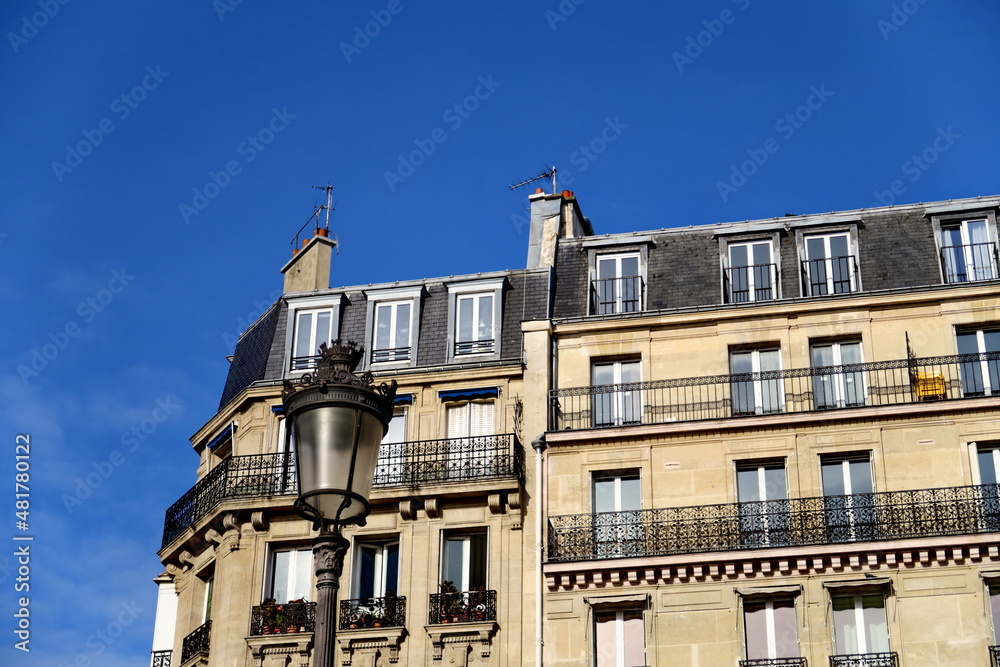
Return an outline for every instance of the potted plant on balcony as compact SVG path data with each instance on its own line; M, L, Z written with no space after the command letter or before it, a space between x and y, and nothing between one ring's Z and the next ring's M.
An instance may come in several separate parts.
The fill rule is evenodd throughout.
M296 606L291 606L285 609L285 616L284 620L287 633L305 632L304 620L305 616L304 612L307 601L303 598L293 600L290 600L287 604Z
M440 587L441 596L440 599L440 615L439 619L440 623L456 622L460 621L465 611L466 604L464 595L457 589L452 581L446 580L441 582Z
M468 613L469 620L476 621L482 621L486 620L488 609L486 601L485 586L475 586L469 594Z
M275 598L268 598L263 600L260 609L260 620L261 634L269 634L282 632L285 618L285 612L283 606L276 604Z

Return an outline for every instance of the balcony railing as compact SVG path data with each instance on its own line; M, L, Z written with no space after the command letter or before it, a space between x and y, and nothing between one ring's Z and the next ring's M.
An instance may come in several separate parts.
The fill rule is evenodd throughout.
M664 380L551 390L550 395L550 430L573 430L637 424L654 424L782 413L792 413L1000 395L1000 352L982 353L833 366Z
M496 620L496 590L479 590L461 592L433 594L429 595L429 624L439 624L457 622L468 622L491 621Z
M289 602L290 603L260 605L252 607L251 613L250 636L256 636L274 634L287 634L305 632L313 632L315 628L316 602Z
M1000 667L1000 646L996 645L988 647L991 661L991 667Z
M883 653L851 654L852 655L834 655L830 656L830 667L898 667L898 655L894 652L885 652Z
M160 651L153 651L152 654L151 667L171 667L172 650L164 650Z
M181 664L185 663L196 655L203 654L208 654L210 649L210 638L212 622L213 621L209 620L185 637L182 644Z
M454 352L455 356L459 356L477 354L492 354L495 350L495 341L491 339L486 340L466 341L456 341Z
M297 485L293 457L286 453L230 457L224 460L201 479L166 511L162 543L163 548L185 530L211 511L222 500L237 498L253 498L297 494Z
M352 599L342 600L340 604L339 630L364 629L378 627L405 627L405 617L406 597L389 596L385 597Z
M404 486L474 480L509 478L524 479L524 457L523 450L516 436L512 434L497 435L417 441L393 444L384 443L381 447L374 477L374 487Z
M921 537L987 533L1000 531L1000 484L886 492L588 514L554 516L549 519L548 557L551 562L605 559L870 541L881 541Z
M641 311L643 307L643 296L644 286L641 276L626 276L628 277L610 278L593 280L591 284L591 313L599 315L607 315Z
M977 243L964 245L946 246L940 248L946 283L960 283L996 279L998 275L998 261L997 248L994 243Z
M777 298L777 265L773 263L765 264L724 268L723 278L727 303L740 303L773 300Z
M807 661L805 657L788 657L784 658L774 658L754 659L740 660L740 667L807 667Z
M857 272L857 261L852 255L835 257L806 260L801 262L804 296L821 296L834 294L850 293L859 290L859 282Z
M407 346L408 347L376 349L372 350L371 359L371 363L384 363L409 361L411 356L411 347Z

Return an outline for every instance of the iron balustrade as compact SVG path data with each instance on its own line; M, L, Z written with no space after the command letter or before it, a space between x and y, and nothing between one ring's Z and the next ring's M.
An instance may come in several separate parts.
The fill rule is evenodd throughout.
M236 498L253 498L297 494L297 486L294 457L287 453L243 456L233 456L226 458L201 479L166 511L161 548L167 545L185 530L207 514L218 504L224 500Z
M723 269L724 291L727 303L741 303L772 300L777 299L777 265L773 263L765 264L730 267Z
M370 598L348 599L340 601L339 630L364 629L378 627L405 627L405 616L406 600L405 596L387 596Z
M496 590L477 590L433 594L429 595L429 624L438 624L454 622L466 622L495 621L497 617L496 610Z
M857 262L854 256L847 256L821 258L802 261L803 296L822 296L832 294L852 293L858 290Z
M884 652L882 653L852 654L846 655L831 655L829 659L830 667L898 667L898 655L894 652Z
M474 480L497 479L513 477L522 480L524 476L524 453L519 441L514 434L494 435L417 441L392 444L385 443L381 446L374 476L373 487L407 486Z
M807 667L807 662L805 657L788 657L784 658L774 658L754 659L740 660L740 667Z
M778 500L557 516L549 518L548 558L550 562L562 562L856 542L889 540L922 537L987 533L1000 531L1000 484L981 485Z
M306 356L297 356L292 358L290 369L291 371L310 370L317 368L319 361L321 357L317 355L310 355Z
M210 650L210 638L212 622L213 621L209 620L189 634L183 639L182 646L181 664L185 663L196 655L203 654L208 654Z
M171 667L172 650L164 650L160 651L152 651L152 658L151 667Z
M596 279L591 282L591 313L601 315L606 315L642 311L644 285L641 276L628 276L615 278Z
M250 635L255 636L274 634L287 634L305 632L311 632L315 631L316 607L316 602L289 602L280 604L267 604L252 607L251 612Z
M998 257L996 245L991 242L960 245L947 246L941 247L941 255L945 276L945 281L950 284L986 280L992 280L997 278Z
M411 347L407 346L408 347L376 349L372 350L371 359L371 363L381 363L394 362L409 361L411 356Z
M1000 667L1000 645L988 646L991 662L991 667Z
M981 353L773 371L649 381L551 390L549 428L554 431L585 429L634 424L655 424L783 413L792 413L912 403L1000 395L1000 352Z
M473 354L480 354L493 353L495 350L495 341L491 339L487 340L465 341L456 341L454 353L457 356Z

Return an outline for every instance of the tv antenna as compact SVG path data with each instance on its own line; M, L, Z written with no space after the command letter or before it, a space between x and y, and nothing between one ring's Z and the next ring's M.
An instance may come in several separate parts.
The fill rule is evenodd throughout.
M514 190L536 181L547 178L551 178L552 195L557 193L557 180L556 178L557 170L554 165L550 170L544 172L534 177L513 185L508 186L510 190Z
M329 231L330 216L332 211L334 210L332 204L332 187L329 183L324 186L312 186L313 188L323 190L326 194L326 202L324 205L316 206L314 214L318 224L321 211L326 211L325 220L325 229Z

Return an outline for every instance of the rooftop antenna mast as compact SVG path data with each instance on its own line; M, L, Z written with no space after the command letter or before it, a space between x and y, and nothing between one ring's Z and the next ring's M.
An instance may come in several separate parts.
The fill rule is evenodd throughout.
M534 177L513 185L508 186L510 190L514 190L536 181L546 178L551 178L552 195L557 193L557 170L554 165L550 170L544 172Z
M324 186L312 186L313 188L323 190L326 194L326 201L325 205L315 207L315 214L318 225L320 212L324 210L326 211L325 220L325 228L328 232L330 224L330 216L333 209L332 202L332 187L329 183Z

